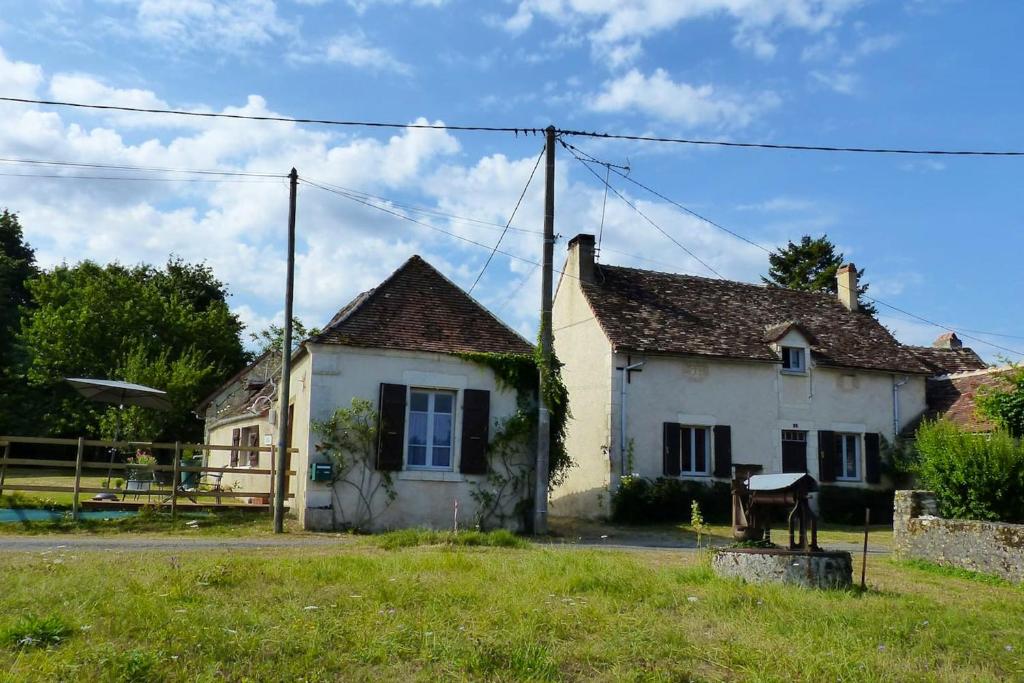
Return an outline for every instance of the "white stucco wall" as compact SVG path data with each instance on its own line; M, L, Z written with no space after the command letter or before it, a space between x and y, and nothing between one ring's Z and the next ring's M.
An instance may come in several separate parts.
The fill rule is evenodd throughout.
M295 442L303 450L299 478L299 516L305 528L323 528L331 525L331 511L322 509L340 503L342 510L351 510L358 500L352 489L341 484L335 485L339 500L333 498L329 484L308 481L309 462L327 462L326 458L316 453L317 434L307 431L300 435L299 425L309 426L311 420L326 420L336 409L350 406L353 398L365 398L377 406L381 383L401 384L410 387L445 389L457 392L453 429L453 469L449 472L403 470L393 473L396 499L385 508L383 493L377 496L372 530L382 530L407 527L453 528L455 501L459 504L460 528L472 525L478 508L470 493L487 480L484 475L464 475L459 472L462 421L463 389L489 390L491 433L493 437L496 421L516 413L516 391L499 385L491 369L447 354L396 351L313 344L308 346L311 362L308 384L309 410L296 408ZM507 526L515 529L520 521L514 517L506 521ZM515 500L509 500L509 512Z
M608 514L610 474L611 420L614 413L612 391L614 371L611 346L600 327L576 280L563 274L553 301L553 347L562 365L562 378L569 392L571 417L567 426L566 447L574 463L563 483L553 490L548 512L553 516L571 516L594 517ZM576 273L575 252L570 252L570 258L563 270L567 273Z

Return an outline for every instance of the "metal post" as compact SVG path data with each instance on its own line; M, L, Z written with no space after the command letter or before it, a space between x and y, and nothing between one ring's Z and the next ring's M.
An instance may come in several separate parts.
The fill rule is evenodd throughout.
M82 466L84 451L84 437L79 437L77 447L74 484L73 501L73 518L76 522L79 518L80 500L80 487Z
M866 564L868 544L868 539L870 519L870 508L865 508L865 517L864 538L862 558L861 585L862 590L866 589Z
M290 393L292 329L295 250L295 229L298 174L293 167L289 175L290 185L287 248L287 270L285 295L284 328L282 348L282 367L280 393L278 408L278 440L275 495L274 496L274 533L282 533L284 524L284 505L286 493L285 472L285 459L287 448L287 435L289 427L289 419L288 412Z
M541 361L540 374L540 391L538 413L538 436L534 520L534 534L547 534L549 469L550 465L550 410L544 398L544 391L547 385L552 353L552 297L554 230L555 152L555 127L549 126L546 130L546 150L545 203L540 342Z
M180 442L176 441L175 444L173 465L172 474L172 485L171 506L172 520L176 519L178 490L180 485L180 469L181 449Z
M6 474L7 464L10 454L11 446L10 442L7 442L4 447L3 458L0 462L0 495L2 495L5 478Z

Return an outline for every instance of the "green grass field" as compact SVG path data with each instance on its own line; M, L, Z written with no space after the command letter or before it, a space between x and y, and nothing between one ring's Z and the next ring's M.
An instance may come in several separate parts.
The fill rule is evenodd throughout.
M1017 680L1024 678L1024 590L995 581L984 581L879 559L869 565L869 591L834 592L751 586L714 578L697 554L669 551L621 552L533 546L506 535L492 539L505 548L453 544L451 536L407 532L403 535L361 538L337 547L230 553L122 553L117 556L64 550L0 556L0 679L7 681L92 681L577 680L936 681ZM473 543L492 541L478 535Z

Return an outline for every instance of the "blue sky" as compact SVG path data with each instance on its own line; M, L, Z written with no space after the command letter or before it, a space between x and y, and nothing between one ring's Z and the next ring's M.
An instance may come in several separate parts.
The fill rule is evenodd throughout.
M156 107L324 118L568 128L726 140L930 148L1024 149L1019 119L1024 92L1024 72L1015 40L1024 8L1013 2L818 0L517 0L490 3L450 0L44 0L9 4L0 20L0 95ZM580 139L573 142L597 157L631 165L633 178L770 248L802 235L827 233L867 273L872 295L1010 349L1024 350L1021 181L1023 159L877 156L706 148ZM385 131L151 117L3 104L0 156L184 168L223 168L286 173L293 164L304 177L443 212L503 225L526 181L543 141L500 134ZM283 182L205 183L36 179L0 176L0 204L17 211L44 265L82 259L161 262L171 253L210 263L233 291L232 304L256 329L281 315L286 188ZM321 324L355 293L373 286L413 253L418 252L467 289L486 259L488 251L305 185L300 190L297 310L308 324ZM727 277L754 282L767 270L766 254L620 181L616 186L678 240ZM605 212L603 262L708 275L705 269L612 196ZM532 264L498 255L473 294L530 338L536 327L539 279ZM599 230L604 194L593 176L559 149L556 261L572 234ZM502 249L538 261L542 182L537 176ZM417 220L492 245L500 231L493 226L416 213ZM881 307L883 321L908 343L928 343L942 331ZM968 339L990 361L1008 352ZM2 172L40 172L6 164Z

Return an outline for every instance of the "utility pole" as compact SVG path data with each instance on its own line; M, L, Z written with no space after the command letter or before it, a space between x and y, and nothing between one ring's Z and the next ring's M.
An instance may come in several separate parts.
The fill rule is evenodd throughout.
M283 533L285 507L288 455L289 408L290 390L293 302L295 251L295 230L298 175L296 169L292 168L289 174L290 187L289 202L287 249L287 268L285 296L284 326L282 348L282 366L280 392L278 408L278 434L277 442L274 497L274 533Z
M551 366L552 352L552 298L554 227L555 153L556 142L554 125L546 128L546 160L544 234L542 270L541 331L541 363L539 380L538 435L534 520L534 533L538 535L546 534L548 530L548 494L550 459L550 410L545 400L544 390L549 380L548 373Z

